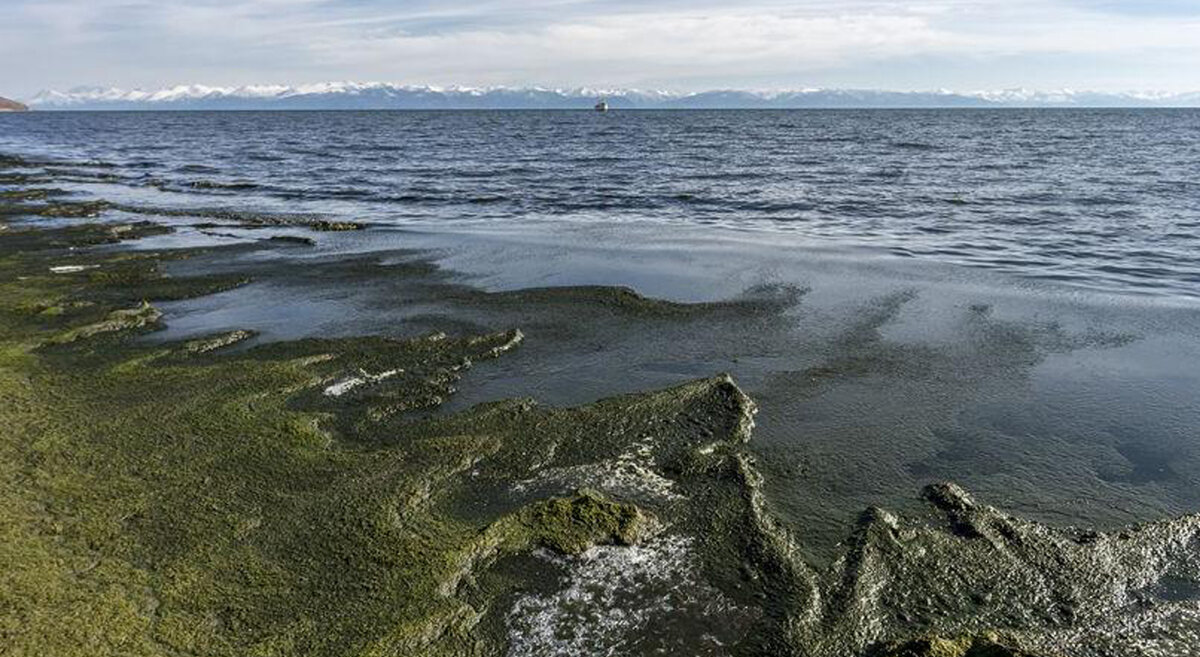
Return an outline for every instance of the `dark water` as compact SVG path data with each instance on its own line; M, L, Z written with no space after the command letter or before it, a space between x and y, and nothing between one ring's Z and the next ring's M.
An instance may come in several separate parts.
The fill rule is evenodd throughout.
M264 203L364 215L373 221L559 219L638 220L735 225L764 224L809 235L868 241L899 254L994 268L1024 277L1061 281L1096 289L1180 296L1200 295L1200 187L1195 170L1200 157L1200 111L1187 110L852 111L584 112L94 113L0 116L0 150L115 165L85 171L106 173L128 183L205 195L216 205L252 195Z
M30 170L52 186L145 208L193 209L206 221L212 209L328 216L370 223L370 230L327 234L280 228L317 239L315 246L251 253L234 262L187 262L192 270L250 269L256 282L228 293L162 305L169 328L154 339L169 339L235 328L256 329L268 340L313 335L410 335L434 329L465 333L521 327L528 338L519 350L471 372L447 408L522 395L562 406L729 372L760 406L753 443L772 510L790 526L813 564L833 560L859 512L871 505L917 514L921 485L956 480L987 502L1050 524L1110 527L1200 511L1200 122L1199 111L969 111L584 112L37 114L0 116L0 152L53 160ZM572 295L522 304L461 300L461 286L490 291L577 285L626 285L645 295L683 301L748 300L773 312L700 314L684 322L630 317ZM608 551L576 570L580 590L669 573L686 581L685 546L667 542L635 552ZM200 227L195 219L171 215L177 234L144 241L145 247L257 239L273 231ZM531 627L512 654L535 654L547 636ZM558 605L554 596L521 603L538 609ZM430 274L413 277L413 262L435 265Z

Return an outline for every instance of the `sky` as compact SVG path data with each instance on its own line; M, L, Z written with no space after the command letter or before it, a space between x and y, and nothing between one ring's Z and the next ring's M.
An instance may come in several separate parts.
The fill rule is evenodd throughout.
M41 90L93 86L152 89L192 83L219 86L304 83L341 80L472 86L629 87L689 91L709 89L794 89L818 87L965 91L1019 88L1038 89L1200 91L1200 0L846 0L840 3L805 0L474 0L0 0L0 96L27 98Z

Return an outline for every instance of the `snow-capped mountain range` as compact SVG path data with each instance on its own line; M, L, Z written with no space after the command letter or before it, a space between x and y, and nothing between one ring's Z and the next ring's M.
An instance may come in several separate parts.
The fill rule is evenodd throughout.
M232 87L185 85L151 91L85 87L64 91L43 91L26 102L33 110L344 109L587 109L603 97L612 108L667 109L952 107L1200 107L1200 92L1184 93L1133 92L1119 93L1064 90L1047 92L1020 89L997 91L957 92L948 91L904 92L878 90L812 89L777 91L719 90L686 93L633 89L509 87L434 87L375 82L329 82L295 86L263 85Z

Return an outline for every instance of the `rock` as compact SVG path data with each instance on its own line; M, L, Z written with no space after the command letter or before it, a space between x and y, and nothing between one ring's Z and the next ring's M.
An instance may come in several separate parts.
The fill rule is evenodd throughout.
M883 647L877 654L881 657L1050 657L1041 653L1030 652L1010 645L993 632L980 635L949 638L938 636L923 637L893 644Z
M585 490L570 498L554 498L537 503L525 510L522 520L534 543L567 554L578 554L597 544L631 545L637 542L648 523L646 514L633 505L614 502L595 492Z
M163 314L159 310L148 303L144 302L139 306L134 308L111 311L103 321L73 329L50 340L51 343L63 344L105 333L142 329L156 325Z
M183 348L186 353L201 354L211 352L246 340L256 336L255 332L244 330L235 330L211 336L187 341Z
M316 242L312 238L289 235L277 235L267 238L267 241L286 244L292 244L304 246L313 246Z
M314 230L324 232L331 232L352 231L361 230L365 228L364 224L353 222L318 220L309 225Z
M0 97L0 111L28 111L29 107L21 103L2 97Z

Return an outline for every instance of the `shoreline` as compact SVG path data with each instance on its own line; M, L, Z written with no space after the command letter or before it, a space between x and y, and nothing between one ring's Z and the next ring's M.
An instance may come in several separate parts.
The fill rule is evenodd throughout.
M238 246L137 251L92 248L171 232L159 222L109 224L92 221L111 208L92 200L54 198L9 179L0 217L0 355L7 433L3 453L10 563L21 564L5 589L15 612L2 620L2 635L31 651L61 654L165 654L178 649L210 654L500 654L516 643L510 610L554 600L554 591L513 599L537 587L538 557L575 569L590 555L644 549L652 560L668 539L684 539L686 593L645 582L643 609L688 637L674 610L714 612L731 630L727 637L692 636L694 652L809 655L1068 655L1171 646L1169 633L1197 613L1195 597L1174 592L1174 579L1195 580L1200 518L1191 516L1108 533L1048 528L979 504L954 484L926 488L931 518L903 518L875 508L865 511L835 565L818 573L797 555L803 527L785 527L771 510L753 457L746 450L756 404L726 375L568 408L542 407L532 400L499 401L445 415L422 415L471 383L470 367L503 367L525 327L507 326L447 337L428 319L430 332L418 337L311 338L257 343L247 331L155 344L134 339L163 325L155 301L195 298L244 286L252 272L168 277L166 265L260 249L305 249L307 243L262 240ZM554 288L487 293L458 284L463 303L510 306L569 303L663 323L754 307L743 301L691 304L661 301L617 288ZM652 641L636 623L591 639L605 641ZM48 229L9 222L31 215L64 222ZM562 630L580 619L551 613L540 617ZM429 271L409 264L388 273L418 279ZM703 594L720 602L711 609L694 603Z

